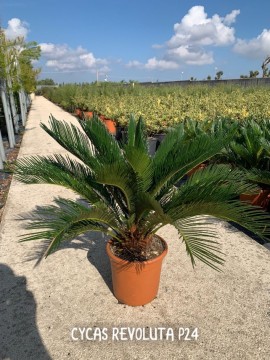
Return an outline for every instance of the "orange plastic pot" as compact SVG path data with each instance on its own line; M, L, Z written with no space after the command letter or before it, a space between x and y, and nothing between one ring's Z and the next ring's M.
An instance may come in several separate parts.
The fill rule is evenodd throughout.
M100 114L99 117L102 122L104 122L104 123L106 127L109 132L110 133L114 135L116 135L116 126L115 122L111 119L105 117L104 115Z
M104 118L106 119L102 120L105 124L109 132L114 135L116 134L116 126L114 121L110 119L108 119Z
M240 200L243 201L250 203L253 205L257 206L261 206L262 208L267 209L269 206L270 190L266 189L268 190L262 190L257 194L241 194L240 196Z
M88 111L84 112L84 117L88 118L92 118L93 116L93 112L91 111Z
M252 203L258 198L259 194L240 194L240 201L249 202L247 203Z
M168 250L166 242L160 238L164 245L164 252L155 258L144 262L129 262L121 259L113 254L111 250L110 241L107 243L106 250L110 260L112 275L113 291L116 298L122 303L132 306L140 306L151 302L157 295L159 287L162 262Z

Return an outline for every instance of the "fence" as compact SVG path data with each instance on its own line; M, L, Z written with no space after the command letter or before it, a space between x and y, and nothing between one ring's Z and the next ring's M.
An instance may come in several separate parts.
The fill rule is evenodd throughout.
M238 85L244 87L268 86L270 86L270 78L248 78L244 79L237 79L215 80L206 80L194 81L188 80L178 81L156 82L144 82L140 83L141 85L146 86L163 86L161 85L168 86L188 86L195 85L193 86L204 85L212 86L221 85Z

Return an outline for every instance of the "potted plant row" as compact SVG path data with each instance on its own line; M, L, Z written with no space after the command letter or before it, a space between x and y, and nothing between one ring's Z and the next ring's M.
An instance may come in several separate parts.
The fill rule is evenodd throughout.
M229 144L236 129L219 129L214 133L198 134L190 141L180 127L171 129L153 156L148 155L147 134L144 122L141 117L137 122L131 116L125 141L118 142L108 132L98 117L94 115L92 119L79 120L80 128L63 121L59 121L51 116L49 125L41 124L42 129L46 132L73 156L66 155L44 156L29 156L18 160L15 169L15 175L18 181L29 184L38 184L43 183L63 186L79 194L84 202L63 198L56 198L51 206L40 206L34 211L32 222L25 226L33 232L24 236L23 241L38 240L49 240L49 246L44 254L45 258L58 249L64 241L71 241L81 234L90 231L97 231L108 235L107 251L111 264L114 294L118 301L133 306L143 305L152 301L157 295L159 286L161 265L168 250L167 242L157 235L158 230L169 223L177 228L193 266L199 260L219 271L224 262L215 233L215 225L205 215L225 220L231 220L265 239L269 234L269 215L263 211L236 199L239 194L254 189L254 185L245 180L242 172L225 165L213 165L194 174L178 188L173 185L183 178L188 171L211 158ZM167 239L170 241L179 241L179 239Z

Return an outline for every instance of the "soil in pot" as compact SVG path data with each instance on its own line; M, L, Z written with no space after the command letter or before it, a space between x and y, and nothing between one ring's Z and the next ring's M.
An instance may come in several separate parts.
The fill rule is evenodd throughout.
M161 269L163 259L167 253L167 244L163 239L156 235L154 235L157 245L153 245L152 249L145 254L145 258L149 258L149 260L143 261L130 261L122 259L113 253L117 251L110 241L108 242L106 250L111 262L113 289L115 297L122 303L132 306L137 306L144 305L152 301L157 295L159 286ZM129 255L125 254L124 258Z

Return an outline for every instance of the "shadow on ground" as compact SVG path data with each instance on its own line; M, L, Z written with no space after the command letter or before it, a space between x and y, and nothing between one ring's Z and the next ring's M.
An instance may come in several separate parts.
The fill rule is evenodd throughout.
M26 278L22 276L16 276L13 272L11 268L4 264L0 264L0 344L0 359L19 360L37 360L49 360L51 359L41 339L36 323L36 304L33 296L31 292L27 290Z

